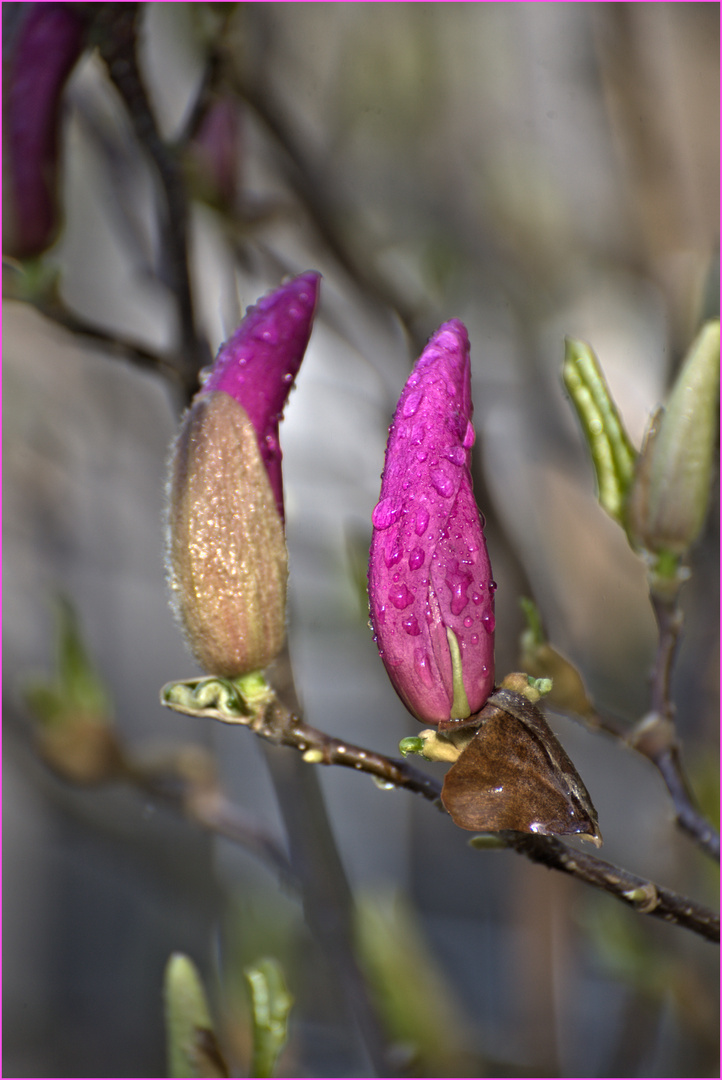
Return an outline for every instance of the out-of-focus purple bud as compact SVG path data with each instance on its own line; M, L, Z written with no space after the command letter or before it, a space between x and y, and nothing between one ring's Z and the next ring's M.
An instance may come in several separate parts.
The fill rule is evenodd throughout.
M10 167L9 172L13 211L9 225L10 242L5 249L20 257L27 257L40 253L52 242L57 228L57 181L59 136L62 102L62 89L83 49L85 34L85 25L71 4L64 3L34 3L20 29L10 65L5 102L6 139L9 149Z
M235 678L264 668L276 657L285 639L286 588L288 571L283 519L283 500L278 421L308 341L318 293L319 275L311 271L289 282L251 308L233 337L223 346L201 389L184 418L172 457L169 487L168 544L169 576L173 602L198 663L210 674Z
M241 130L240 122L241 118L239 101L229 96L216 99L209 106L189 146L190 162L194 186L200 198L214 206L229 208L233 206L238 195Z
M255 429L261 455L266 467L279 514L283 521L284 513L281 463L282 457L278 436L278 427L284 406L308 344L320 286L320 273L310 271L296 277L259 301L255 307L251 307L235 333L221 348L203 384L201 395L214 391L222 391L233 397L245 410Z
M406 706L423 723L440 723L469 716L481 709L494 685L494 589L481 518L472 491L470 461L475 435L472 424L469 343L465 325L455 319L443 324L429 341L402 392L389 433L380 499L372 514L373 531L369 567L369 594L371 619L380 654L393 685Z

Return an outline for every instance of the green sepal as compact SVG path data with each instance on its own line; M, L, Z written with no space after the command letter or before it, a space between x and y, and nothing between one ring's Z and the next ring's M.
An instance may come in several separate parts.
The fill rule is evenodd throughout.
M226 723L249 725L259 716L274 696L262 672L257 671L232 679L217 677L195 678L170 682L163 686L160 693L161 704L176 711L192 715L212 718Z
M168 1069L169 1077L228 1077L230 1073L219 1049L200 975L192 961L185 954L175 953L169 958L164 977L164 992Z
M401 739L399 743L399 752L405 757L411 754L423 756L424 746L425 740L417 736L409 736Z
M458 640L454 631L446 626L446 631L450 652L452 666L453 694L450 717L454 719L463 719L472 714L463 682L462 661Z
M245 968L244 973L250 989L253 1038L252 1076L257 1077L273 1077L275 1065L287 1040L288 1017L294 1000L287 990L281 965L274 958L264 958Z
M579 418L585 439L590 451L596 475L599 502L608 514L625 528L625 502L634 477L637 454L629 439L594 352L585 342L566 337L563 380Z

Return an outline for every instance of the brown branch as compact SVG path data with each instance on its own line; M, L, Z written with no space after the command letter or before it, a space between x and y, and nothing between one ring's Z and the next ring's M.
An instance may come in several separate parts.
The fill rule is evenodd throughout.
M512 832L496 833L502 844L534 861L568 874L613 896L640 912L687 928L711 941L719 942L720 930L718 914L703 905L591 855L570 847L555 837ZM235 721L251 728L258 736L275 744L295 748L309 764L339 765L369 774L383 786L405 788L433 802L440 802L441 785L438 781L398 759L340 740L306 724L275 698L254 717Z
M658 713L651 713L639 724L632 727L613 717L595 710L583 716L558 709L563 713L582 720L590 730L603 732L624 743L647 759L659 772L671 796L675 812L677 825L687 833L704 853L720 862L720 833L697 809L683 767L675 728L671 719L661 719Z

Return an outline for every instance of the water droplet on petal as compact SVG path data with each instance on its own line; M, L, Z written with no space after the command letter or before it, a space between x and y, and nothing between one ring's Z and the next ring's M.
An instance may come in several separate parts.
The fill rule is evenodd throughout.
M469 628L473 625L473 618L470 616L466 616L463 621L463 623L464 627Z
M407 396L402 407L402 415L406 418L410 418L417 412L424 395L422 390L412 390Z
M442 470L438 468L431 470L430 477L431 483L435 490L444 498L448 498L453 494L455 486L450 477Z
M463 467L466 463L466 451L460 446L455 446L448 450L445 455L448 460L454 465L458 467Z
M418 450L416 456L418 461L422 463L426 461L428 457L427 451L423 450Z
M425 553L422 548L418 547L411 552L409 559L409 567L411 570L415 570L423 565L425 558Z
M377 504L372 513L372 523L375 528L380 529L384 529L390 527L399 517L402 511L402 504L400 499L396 496L390 496L383 499Z
M472 634L471 637L471 644L473 645L477 645L479 641L479 637L478 634Z
M388 598L395 608L402 610L409 606L413 602L414 596L403 582L391 586L388 591Z
M398 544L397 540L393 540L388 546L384 554L384 558L387 568L390 568L400 561L403 553L401 548Z
M463 440L463 447L468 450L475 444L475 431L472 423L468 420Z
M421 630L418 621L415 615L411 615L410 617L402 621L402 628L411 636L420 636Z
M420 507L416 516L415 531L418 536L422 536L428 527L429 523L429 511L424 507Z
M433 677L430 668L430 662L428 654L422 649L417 649L414 654L414 666L417 673L424 684L429 687L433 685Z
M495 628L495 617L493 613L489 611L484 613L481 620L484 627L489 634L493 633Z
M451 612L456 616L460 615L468 603L468 599L466 592L468 586L468 582L452 583L448 581L446 583L449 587L452 593L451 606Z
M492 580L492 581L489 582L488 588L490 593L494 593L497 589L498 587L496 582Z
M472 599L475 605L481 604L483 598L476 590L472 594Z

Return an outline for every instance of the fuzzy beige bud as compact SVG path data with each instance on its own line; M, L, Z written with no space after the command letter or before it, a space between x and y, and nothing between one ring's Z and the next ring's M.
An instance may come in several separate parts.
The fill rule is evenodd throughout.
M187 413L173 452L169 490L169 570L173 601L191 647L201 667L210 674L233 678L266 667L280 651L285 638L285 614L288 565L283 525L259 447L256 431L244 408L226 392L216 391L199 395Z

